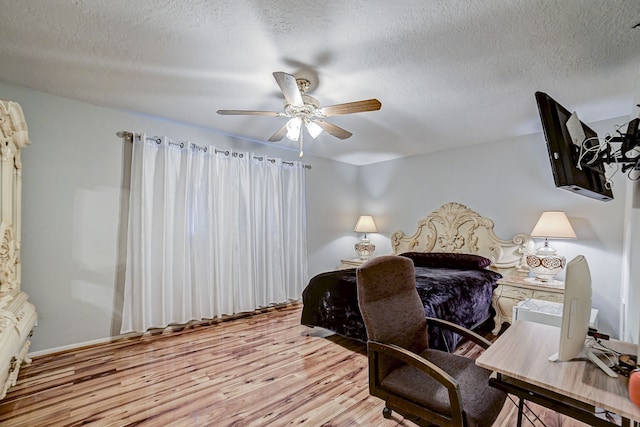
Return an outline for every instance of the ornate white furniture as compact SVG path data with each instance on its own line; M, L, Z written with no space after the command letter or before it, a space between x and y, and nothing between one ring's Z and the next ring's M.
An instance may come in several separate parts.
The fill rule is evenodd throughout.
M14 102L0 100L0 235L1 239L0 248L0 399L4 398L9 388L15 384L20 366L30 362L27 355L30 344L29 338L36 321L35 307L29 302L27 294L21 291L21 274L20 253L21 231L21 194L22 166L20 156L20 150L29 144L27 128L21 106Z
M513 315L512 322L519 320L525 320L560 327L562 326L563 303L538 299L528 298L513 307ZM598 330L598 316L599 310L592 307L589 322L589 327Z
M493 261L489 268L503 275L519 275L524 276L528 274L528 268L525 261L525 256L533 247L533 242L527 233L516 234L511 240L503 240L497 237L493 230L494 224L491 219L483 217L460 203L451 202L442 206L425 218L418 221L418 230L411 236L407 236L401 231L396 232L392 235L391 242L393 254L400 254L406 252L445 252L475 254L480 255Z
M498 285L494 292L492 304L496 312L494 320L495 322L494 335L498 334L504 322L512 323L513 309L518 303L527 299L532 299L563 303L564 299L564 282L556 280L552 280L544 282L539 281L532 277L515 276L511 275L502 278L497 281Z
M341 259L340 262L340 266L339 264L338 269L343 269L356 268L362 265L365 261L360 259Z

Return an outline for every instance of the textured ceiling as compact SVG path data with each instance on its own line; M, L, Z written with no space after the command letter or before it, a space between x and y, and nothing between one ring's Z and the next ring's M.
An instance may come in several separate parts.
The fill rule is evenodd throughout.
M284 118L248 116L221 116L214 113L219 109L282 110L284 101L271 72L283 71L312 80L313 94L323 106L377 97L383 103L380 111L333 117L330 121L354 133L344 142L324 133L316 140L307 139L304 152L358 165L534 133L541 130L533 92L544 91L589 122L631 114L638 89L640 43L640 4L639 0L465 0L351 1L143 0L1 0L0 80L98 105L171 119L263 143L283 124ZM296 150L296 144L284 139L282 144Z

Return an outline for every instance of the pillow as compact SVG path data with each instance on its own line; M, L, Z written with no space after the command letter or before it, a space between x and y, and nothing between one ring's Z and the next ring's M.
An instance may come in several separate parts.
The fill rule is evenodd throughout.
M458 253L434 252L429 253L413 252L407 252L399 255L412 259L416 267L448 268L457 269L483 270L491 264L491 260L479 255Z

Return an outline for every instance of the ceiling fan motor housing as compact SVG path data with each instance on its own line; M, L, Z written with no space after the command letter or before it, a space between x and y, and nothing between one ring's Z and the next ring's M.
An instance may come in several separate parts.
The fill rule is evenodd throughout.
M301 94L303 94L309 89L310 85L310 81L306 79L302 78L297 78L296 81L299 90Z

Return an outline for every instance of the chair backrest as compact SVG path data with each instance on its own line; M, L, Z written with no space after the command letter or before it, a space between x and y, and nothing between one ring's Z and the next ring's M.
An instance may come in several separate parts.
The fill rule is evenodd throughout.
M414 265L411 259L400 256L381 256L372 259L357 269L357 290L359 307L366 327L368 339L388 344L393 344L414 352L419 353L428 347L428 335L424 307L416 289Z

